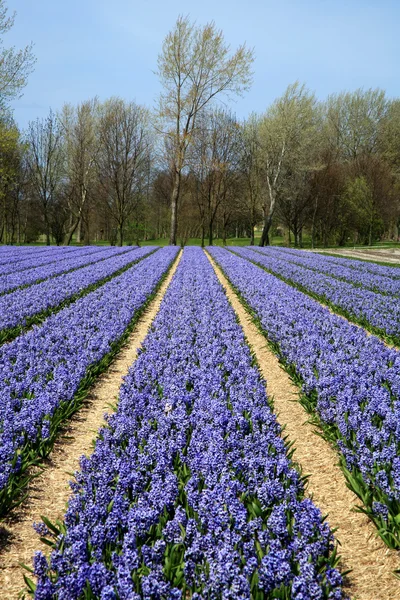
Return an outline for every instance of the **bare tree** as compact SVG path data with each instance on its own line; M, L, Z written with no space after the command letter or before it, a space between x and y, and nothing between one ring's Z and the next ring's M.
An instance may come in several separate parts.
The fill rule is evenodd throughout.
M38 200L42 215L47 245L50 245L51 215L51 207L56 201L63 182L64 172L64 153L62 129L58 120L54 113L50 110L49 117L29 123L26 135L27 151L27 161L31 183L31 187Z
M98 177L103 188L110 213L118 231L118 244L123 245L125 227L140 202L144 188L148 182L149 163L151 159L151 143L148 122L148 111L134 103L127 103L120 99L112 99L103 105L99 128L100 151L97 156Z
M238 167L240 156L240 127L232 114L222 110L216 110L208 114L204 112L199 119L199 131L190 154L197 185L197 192L196 196L202 227L202 245L204 245L205 230L207 226L209 244L213 245L213 230L218 211L223 203L227 200L230 191L238 181L239 176Z
M87 221L88 207L92 190L96 182L96 161L100 146L98 132L98 126L99 108L97 98L80 104L75 108L69 105L65 105L62 111L61 120L64 132L66 155L66 168L69 186L67 201L70 217L70 224L66 233L64 243L69 245L76 230L81 234L82 221ZM86 230L89 224L86 222ZM80 235L78 235L78 241L80 241Z
M382 156L400 177L400 99L396 99L388 102L387 110L383 118L379 121L378 144L378 148L379 152Z
M162 123L162 132L171 139L172 154L171 165L174 175L174 183L171 196L171 222L170 243L176 245L178 201L179 202L182 171L186 165L186 152L193 140L196 129L198 115L218 96L226 94L240 94L250 86L252 76L250 68L254 59L253 52L242 44L231 57L229 47L224 40L222 31L218 30L212 21L203 27L197 27L189 21L188 17L179 17L174 28L164 40L162 51L158 58L158 75L164 90L160 97L158 115Z

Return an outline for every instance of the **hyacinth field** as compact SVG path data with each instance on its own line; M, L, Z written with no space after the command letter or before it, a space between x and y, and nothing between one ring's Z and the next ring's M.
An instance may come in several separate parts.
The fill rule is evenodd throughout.
M294 381L304 413L339 461L342 478L357 497L358 510L367 516L382 544L396 553L400 548L400 327L400 268L282 248L161 248L150 247L0 248L0 455L0 515L5 522L29 505L33 480L62 439L63 430L125 345L136 336L136 328L155 298L161 300L136 358L126 373L117 398L109 397L110 408L94 440L92 451L80 458L80 466L72 479L69 499L61 520L44 514L42 521L29 524L37 543L30 573L25 573L25 594L38 600L241 599L343 600L352 597L346 566L341 560L340 535L308 490L308 475L296 458L295 443L285 435L251 341L247 339L220 277L225 277L230 290L238 297L270 350Z

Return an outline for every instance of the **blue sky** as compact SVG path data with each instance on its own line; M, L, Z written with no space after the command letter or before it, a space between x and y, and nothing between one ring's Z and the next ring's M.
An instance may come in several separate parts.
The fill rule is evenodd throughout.
M400 1L393 0L201 0L197 2L171 0L7 0L8 9L17 11L16 24L3 41L5 45L21 47L32 40L37 63L22 98L14 103L15 119L24 128L29 121L46 115L50 107L57 111L64 102L77 103L96 95L102 100L114 94L153 107L160 88L154 72L163 39L174 24L179 14L188 15L202 25L213 19L233 49L244 41L255 49L254 82L251 91L232 105L239 118L244 118L252 111L261 112L296 79L304 83L322 99L331 93L363 87L379 87L385 89L389 97L400 96L399 58L400 54Z

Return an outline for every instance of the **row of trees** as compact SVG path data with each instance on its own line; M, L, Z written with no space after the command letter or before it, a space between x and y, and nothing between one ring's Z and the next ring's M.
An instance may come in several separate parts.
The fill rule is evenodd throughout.
M32 241L40 234L45 234L48 245L53 237L57 244L64 243L69 244L75 233L79 241L89 242L91 236L102 237L122 244L129 220L133 218L139 219L137 209L149 186L152 146L151 133L148 121L148 111L132 103L126 103L119 99L112 99L100 105L96 100L85 102L77 107L65 105L60 114L50 113L46 119L32 122L22 136L15 131L9 151L2 154L12 184L3 195L5 199L2 224L1 241L8 242Z
M7 99L23 86L33 61L29 47L19 54L25 78L2 94L3 106L0 122L0 243L27 243L43 234L48 242L64 243L106 240L119 244L167 236L172 244L195 237L212 244L215 237L246 236L253 245L257 226L262 227L260 245L266 245L277 228L285 229L296 245L301 245L304 231L310 235L313 244L371 243L385 235L397 240L400 221L400 100L388 100L382 90L360 90L333 95L321 103L305 86L295 82L262 114L252 114L242 122L225 106L228 99L246 91L251 85L253 52L243 45L232 53L213 23L200 27L181 17L165 39L158 61L158 75L163 89L155 111L114 97L103 103L94 98L76 106L66 105L57 114L51 111L47 118L30 123L26 131L19 131L6 109ZM10 25L3 10L0 21Z

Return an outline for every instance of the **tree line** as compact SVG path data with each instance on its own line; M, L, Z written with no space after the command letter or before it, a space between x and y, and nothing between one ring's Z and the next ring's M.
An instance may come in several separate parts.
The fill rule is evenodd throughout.
M166 36L158 59L157 72L162 91L155 109L114 97L102 103L95 97L74 106L66 103L61 110L30 123L24 132L19 130L8 109L8 101L23 89L34 63L31 46L11 56L4 48L0 84L0 243L30 243L45 235L46 243L69 244L74 240L87 244L104 240L119 245L166 237L171 244L184 243L190 238L200 238L202 244L212 244L215 238L248 237L250 244L269 245L273 233L285 231L296 246L301 246L304 232L310 237L312 246L372 242L384 238L398 240L400 223L400 100L388 98L383 90L373 89L336 93L321 102L305 85L295 82L261 114L254 113L239 121L228 104L235 96L245 93L251 86L254 52L244 44L232 52L213 22L201 27L180 16L171 32ZM13 26L0 0L0 32ZM19 59L19 77L11 77L15 63ZM257 241L255 230L262 231Z

